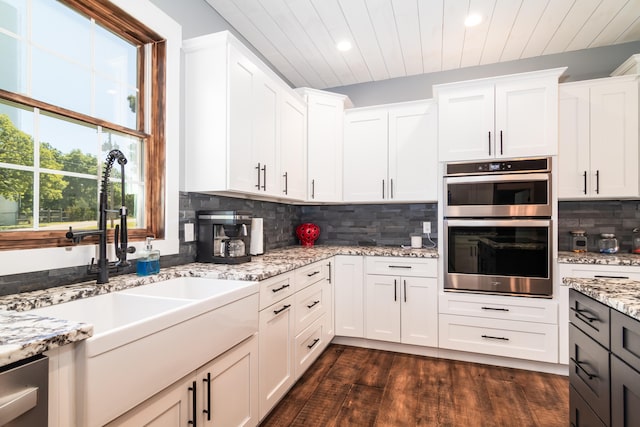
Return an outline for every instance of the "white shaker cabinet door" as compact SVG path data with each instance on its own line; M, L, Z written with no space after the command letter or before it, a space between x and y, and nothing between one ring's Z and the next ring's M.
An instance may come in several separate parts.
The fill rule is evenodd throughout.
M400 321L401 299L400 278L395 276L372 275L368 274L365 280L366 289L365 294L365 323L366 327L365 338L372 339L395 342L400 342Z
M590 127L589 88L585 86L573 86L561 85L559 92L559 120L558 193L559 198L582 198L587 197L591 187L590 160Z
M304 103L290 95L284 93L281 105L280 151L280 168L278 180L279 184L279 196L291 199L300 200L306 200L306 184L307 174L306 167L307 163L306 148L306 109Z
M401 323L402 327L401 332L401 343L408 344L437 347L438 343L438 287L436 278L412 277L407 277L403 276L401 279Z
M438 137L439 141L438 156L441 161L474 160L491 158L495 157L494 108L494 85L482 84L475 86L467 86L460 88L443 88L438 94Z
M363 275L364 267L364 261L362 256L342 256L335 256L334 263L335 272L334 295L335 323L335 336L364 337L364 314L363 309L364 287L364 279Z
M639 164L638 139L638 82L613 82L609 84L593 86L590 90L591 120L591 181L595 181L594 191L597 197L635 197L639 195L638 168Z
M345 113L344 146L344 175L343 179L344 201L367 201L371 202L384 200L388 197L387 164L388 131L387 120L387 110L383 108L369 109Z
M437 144L437 106L432 100L412 105L390 107L388 112L389 128L388 150L389 154L388 168L389 180L389 200L394 201L420 201L437 200L438 163Z

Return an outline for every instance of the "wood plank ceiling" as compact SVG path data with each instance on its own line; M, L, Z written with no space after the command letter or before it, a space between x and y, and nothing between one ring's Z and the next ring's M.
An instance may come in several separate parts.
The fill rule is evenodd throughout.
M320 89L487 64L640 40L640 0L206 0L296 87L306 86ZM483 21L475 27L464 27L464 20L469 13L481 14ZM354 47L346 52L337 51L336 44L342 40L349 40Z

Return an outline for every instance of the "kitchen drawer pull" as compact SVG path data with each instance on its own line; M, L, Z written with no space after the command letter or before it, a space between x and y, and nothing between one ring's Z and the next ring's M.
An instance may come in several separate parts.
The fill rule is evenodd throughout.
M192 382L192 387L188 387L188 390L192 392L192 406L193 420L188 420L188 424L192 425L195 427L197 426L197 418L198 418L196 414L197 408L196 398L197 398L196 384L196 380Z
M506 308L500 308L490 307L482 306L481 309L483 310L500 311L509 312L510 310Z
M580 369L586 376L587 374L588 379L591 380L598 377L597 375L590 373L582 366L582 362L580 362L573 358L570 358L570 359L574 364L575 362L576 367Z
M500 337L485 335L481 335L482 338L489 339L505 341L509 341L509 338L505 337Z
M274 314L276 314L276 315L284 311L290 307L292 306L289 304L284 304L282 308L278 310L274 310Z
M207 384L207 409L203 409L203 413L208 415L207 416L207 420L210 421L211 419L211 374L212 373L208 372L207 377L202 380Z
M310 309L316 305L320 303L320 302L321 301L317 300L312 303L312 304L306 306Z
M276 293L289 287L291 286L289 284L285 284L278 288L272 289L272 292Z
M392 265L388 265L388 268L395 268L406 269L410 269L413 267L411 266L406 266Z
M307 348L310 349L314 347L320 340L320 338L315 338L317 339L314 339L312 343L309 345L307 345Z
M306 275L309 277L311 277L315 275L320 273L320 271L315 271L309 274Z
M571 307L570 309L575 312L576 316L581 320L586 321L590 323L592 323L596 321L600 321L600 319L592 313L590 311L582 309L578 309ZM590 315L588 315L584 313L588 313Z
M594 275L594 278L598 278L615 279L630 279L630 277L628 276L622 276L604 275Z

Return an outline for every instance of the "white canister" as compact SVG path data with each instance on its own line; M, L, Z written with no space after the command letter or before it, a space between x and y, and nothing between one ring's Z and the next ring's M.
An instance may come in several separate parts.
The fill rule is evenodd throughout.
M411 238L411 247L414 248L422 248L422 236L418 235L412 235Z

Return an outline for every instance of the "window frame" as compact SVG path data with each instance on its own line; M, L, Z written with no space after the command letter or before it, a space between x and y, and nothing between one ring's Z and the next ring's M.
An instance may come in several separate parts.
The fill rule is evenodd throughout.
M130 241L139 241L150 235L161 240L165 235L165 205L164 201L165 181L165 121L166 99L166 40L108 0L57 0L88 18L93 18L97 23L137 46L138 64L145 64L138 69L139 107L137 118L137 129L133 129L37 100L24 95L0 89L0 98L102 127L140 138L144 140L145 188L145 228L129 229L128 236ZM0 250L14 250L73 246L73 242L65 238L65 230L49 230L45 231L0 231ZM98 241L97 237L83 239L82 244L94 244ZM113 241L113 233L109 233L108 240ZM148 89L146 82L150 80ZM146 95L149 88L150 96Z

